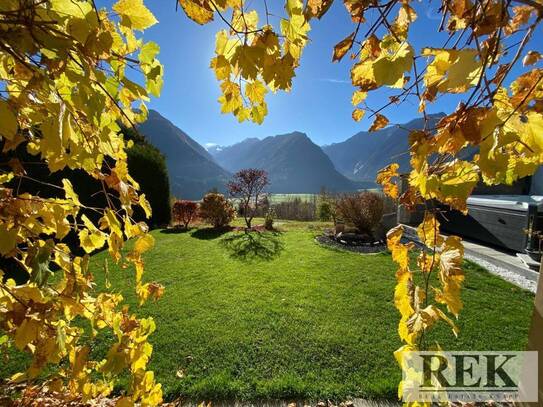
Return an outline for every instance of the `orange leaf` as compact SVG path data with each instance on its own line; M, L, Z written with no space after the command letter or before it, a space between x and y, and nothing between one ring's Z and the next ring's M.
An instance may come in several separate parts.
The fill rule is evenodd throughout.
M374 121L370 128L369 127L369 132L377 131L378 130L388 125L389 121L385 116L378 113L377 113Z

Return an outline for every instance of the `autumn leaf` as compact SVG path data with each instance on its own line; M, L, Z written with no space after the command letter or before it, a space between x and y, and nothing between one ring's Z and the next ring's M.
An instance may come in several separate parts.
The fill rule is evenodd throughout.
M120 0L113 5L113 10L121 16L121 20L124 25L137 30L145 30L158 22L154 16L143 3L143 0Z
M0 127L0 136L1 136L9 140L13 139L17 132L17 119L14 113L11 108L6 101L0 99L0 123L3 123Z
M256 104L260 104L264 102L264 98L267 92L266 88L261 81L255 79L255 81L247 83L245 87L245 93L248 98L252 103Z
M223 55L219 55L211 60L210 67L214 70L217 80L225 80L229 78L231 74L231 66L228 60Z
M365 113L365 111L357 108L358 109L353 110L352 114L352 118L357 122L361 120L363 117Z
M0 240L0 254L4 256L11 252L16 246L17 242L18 228L8 228L5 223L0 223L0 235L3 237Z
M343 57L352 47L355 33L354 32L341 41L334 46L333 58L332 59L333 62L340 61Z
M179 3L184 11L188 17L197 23L202 25L207 23L213 20L213 11L207 1L187 0L179 0Z
M439 227L440 225L434 214L426 211L423 222L418 226L417 231L417 235L423 244L430 249L434 250L442 245L443 239L439 233Z
M355 106L356 106L363 102L366 98L368 93L363 91L357 90L353 93L351 100L352 105Z
M526 66L532 65L536 63L543 58L541 54L539 52L535 51L529 51L525 56L523 59L523 65Z
M384 115L377 113L375 117L374 121L369 129L369 132L373 132L385 127L388 125L389 121Z
M464 49L460 50L452 49L443 49L425 48L422 53L423 56L434 56L433 60L427 67L424 77L424 82L427 88L436 88L438 92L449 93L462 93L476 85L482 72L482 63L478 56L477 50L471 49Z
M160 47L154 42L151 41L146 43L142 47L138 56L139 61L143 64L150 64L154 61L160 50Z
M326 13L332 4L334 0L308 0L306 5L305 16L309 18L315 17L319 19Z
M75 205L80 206L81 204L79 200L78 196L75 192L71 183L68 179L63 179L62 181L67 199L72 203Z
M399 192L398 185L391 179L399 177L398 170L400 165L396 163L392 163L379 171L376 178L376 182L383 186L383 192L387 195L394 199L398 199Z
M149 234L145 234L137 240L135 245L134 246L134 251L139 254L141 254L151 249L154 245L155 240L153 236Z

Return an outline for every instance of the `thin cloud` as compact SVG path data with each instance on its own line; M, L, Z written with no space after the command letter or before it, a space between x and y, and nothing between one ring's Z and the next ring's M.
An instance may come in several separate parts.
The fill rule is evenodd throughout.
M349 80L340 79L330 78L318 78L317 80L322 82L335 83L347 84L351 84L351 81Z

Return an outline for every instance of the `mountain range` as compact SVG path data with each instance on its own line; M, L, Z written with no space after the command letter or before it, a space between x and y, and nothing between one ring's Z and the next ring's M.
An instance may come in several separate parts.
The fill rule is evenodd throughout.
M243 168L261 168L268 172L270 180L269 192L280 193L318 193L323 186L329 190L339 192L356 190L358 185L337 171L329 157L323 152L321 148L312 142L306 134L299 132L295 132L287 134L268 137L261 140L253 138L247 139L237 144L214 151L214 157L217 162L228 171L235 172Z
M170 180L170 187L173 197L196 200L201 198L206 192L214 188L224 192L226 183L232 175L216 163L212 156L208 153L206 149L164 117L154 110L150 110L147 121L140 125L138 129L148 140L152 144L159 149L165 157Z
M323 151L329 156L338 171L347 177L353 180L367 182L374 182L378 171L393 162L400 164L399 172L404 173L410 170L408 135L411 130L424 128L424 118L418 118L399 126L392 126L373 132L362 131L342 142L321 147ZM445 114L440 113L428 115L429 122L427 127L434 128L437 123Z
M249 138L230 146L211 146L207 150L188 135L154 110L150 110L148 120L139 126L139 131L156 147L165 155L170 178L172 196L185 199L200 199L208 190L215 189L225 193L227 183L233 173L243 168L260 168L267 171L271 182L268 191L274 193L318 193L324 186L328 191L345 192L376 186L375 178L378 171L392 162L399 162L401 172L409 171L408 136L409 130L422 128L424 123L423 119L415 119L403 125L388 127L372 133L362 131L342 142L320 147L311 141L307 135L298 131L281 135L267 137L263 139ZM444 114L430 115L430 127L434 125Z

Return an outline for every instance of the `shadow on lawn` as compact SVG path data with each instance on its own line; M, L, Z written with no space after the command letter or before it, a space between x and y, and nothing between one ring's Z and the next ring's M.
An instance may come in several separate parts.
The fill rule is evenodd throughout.
M196 229L193 233L192 232L190 236L201 240L210 240L218 238L232 230L232 227L218 228L220 229L214 228L209 227L207 228L200 228Z
M245 261L260 260L271 260L279 255L284 248L284 244L279 238L281 232L239 232L226 237L221 240L221 244L230 252L231 257Z
M168 234L178 234L190 232L191 228L177 227L169 227L165 229L163 229L159 232L161 233Z

